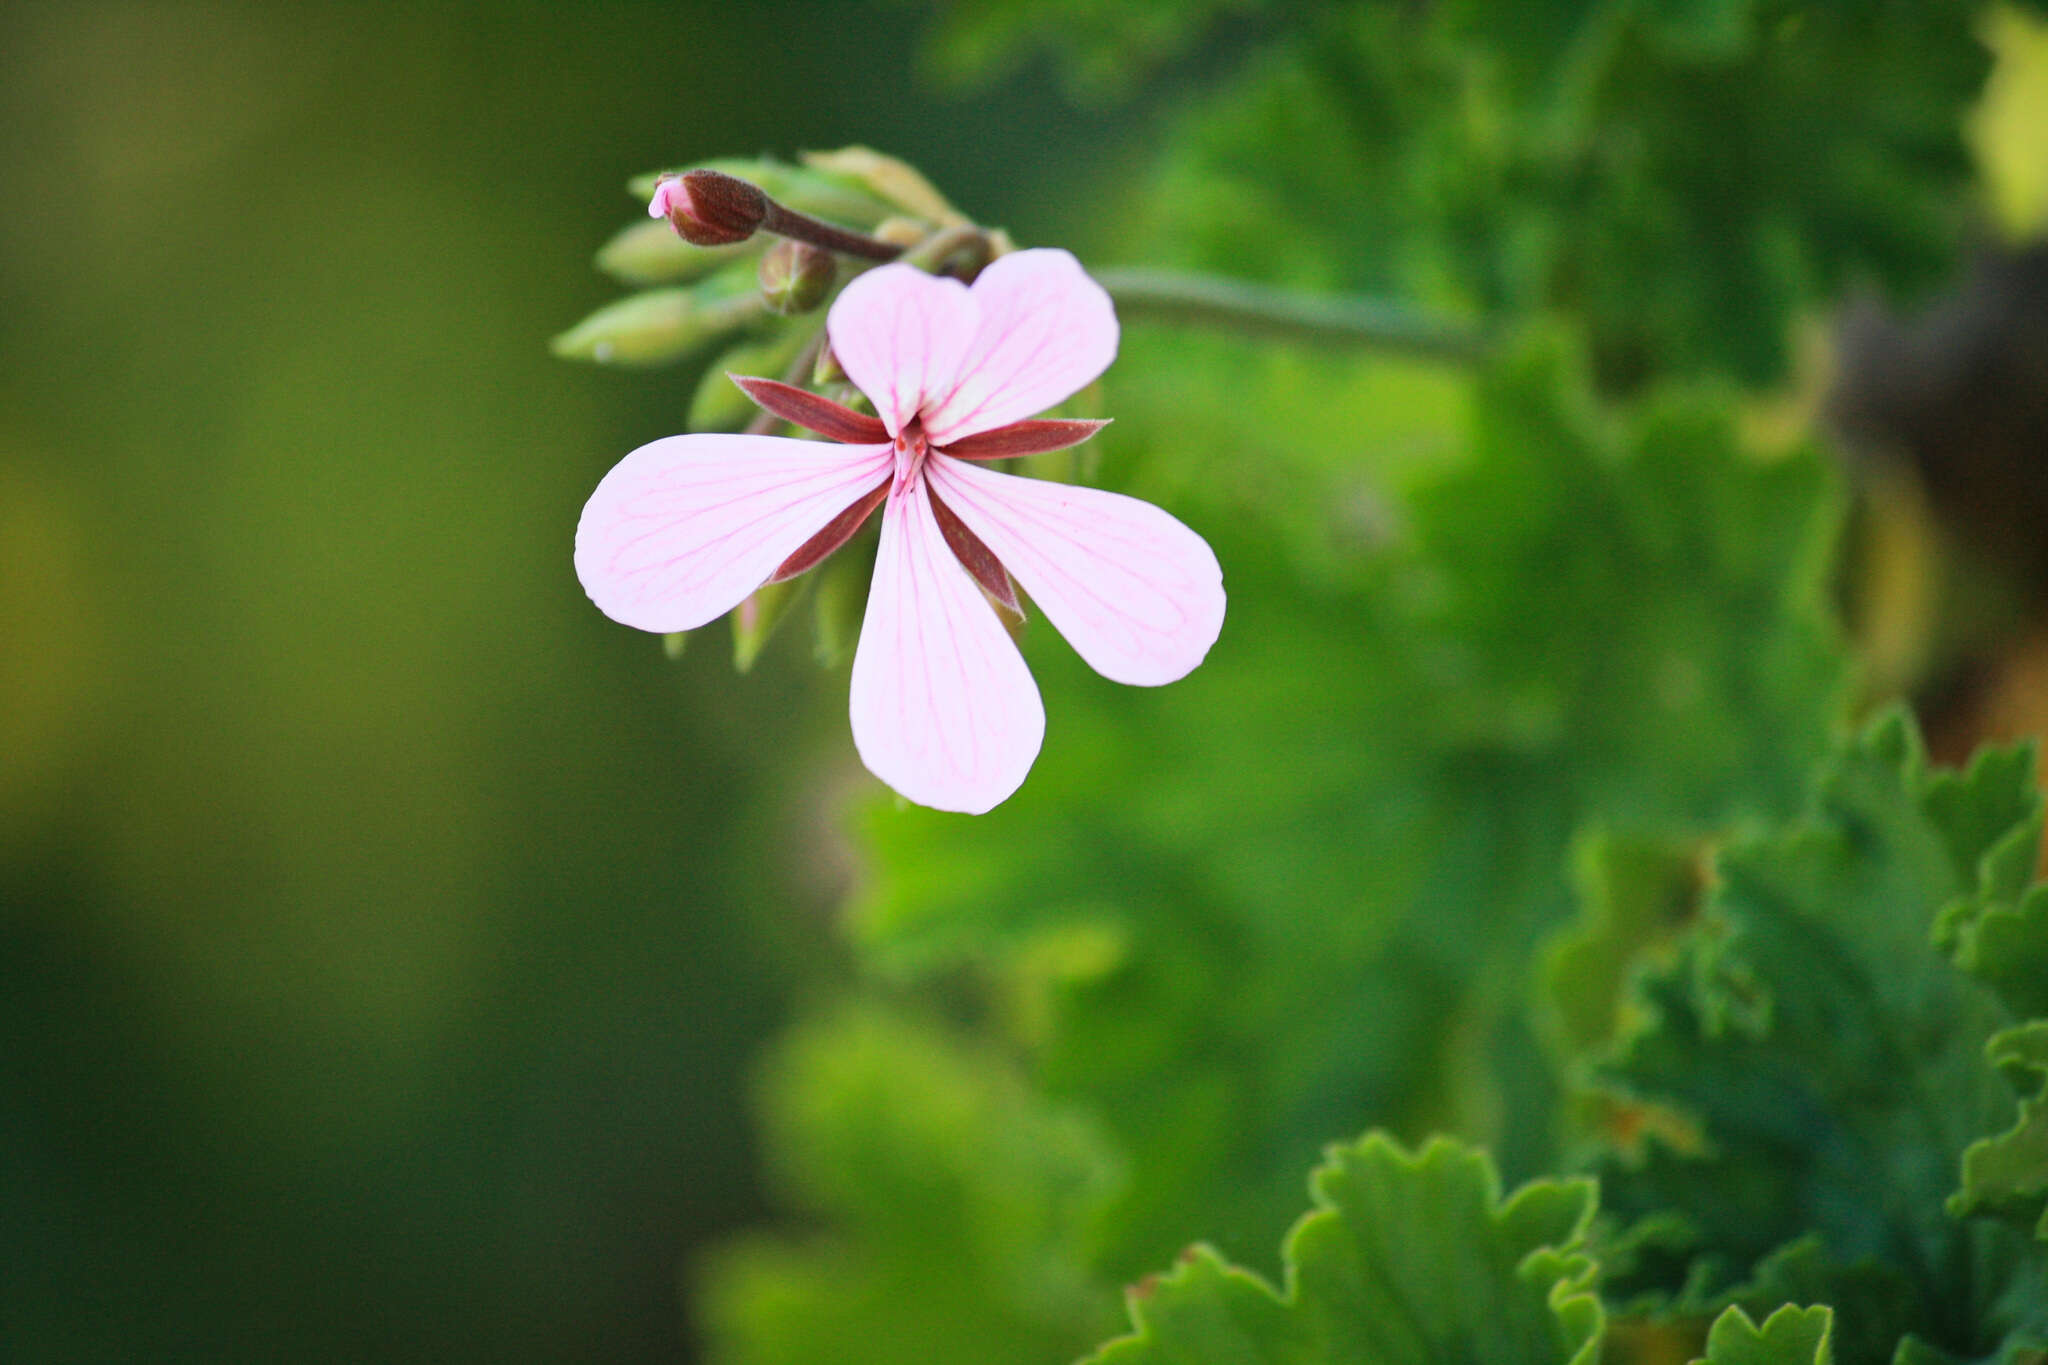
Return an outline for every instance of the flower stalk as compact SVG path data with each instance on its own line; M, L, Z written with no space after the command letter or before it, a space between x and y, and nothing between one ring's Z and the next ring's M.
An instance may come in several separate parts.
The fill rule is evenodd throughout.
M1384 302L1352 296L1321 296L1215 277L1140 267L1120 267L1094 271L1124 317L1194 325L1245 335L1374 349L1427 359L1470 364L1485 358L1492 350L1492 340L1482 329L1425 317Z
M760 230L828 250L877 262L892 261L903 252L900 246L827 223L782 205L753 183L719 171L700 168L660 182L649 211L656 216L667 216L677 232L696 245L721 245L742 241Z

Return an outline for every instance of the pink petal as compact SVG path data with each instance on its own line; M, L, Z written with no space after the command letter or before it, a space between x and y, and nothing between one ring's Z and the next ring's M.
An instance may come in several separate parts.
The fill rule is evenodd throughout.
M696 434L661 439L634 450L607 474L587 503L576 533L575 566L585 590L604 614L623 624L659 633L693 629L732 609L833 518L888 475L894 454L890 446L844 446L763 436Z
M827 327L833 353L848 377L869 398L892 438L933 398L952 389L977 328L980 313L966 286L956 280L932 276L906 264L892 264L870 271L847 285L830 311Z
M1204 539L1169 514L1140 500L1107 491L1009 475L933 453L924 470L951 510L984 542L1086 662L1112 681L1153 686L1181 678L1202 660L1220 632L1226 602L1218 562Z
M1045 716L1036 686L998 617L944 542L921 479L892 495L885 509L876 568L851 678L851 720L856 747L869 770L911 801L940 809L983 814L1019 787L1041 747Z
M972 298L979 309L980 325L958 369L957 384L924 412L927 436L938 445L1035 415L1071 396L1099 376L1115 357L1120 333L1110 298L1069 253L1055 249L1031 249L1002 256L983 271L972 288Z

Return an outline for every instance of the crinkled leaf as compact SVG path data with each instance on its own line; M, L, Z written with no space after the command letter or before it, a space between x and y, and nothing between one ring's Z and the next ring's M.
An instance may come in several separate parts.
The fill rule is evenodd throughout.
M1709 1300L1720 1290L1751 1298L1735 1284L1774 1249L1810 1236L1813 1252L1835 1266L1869 1260L1901 1278L1894 1300L1913 1309L1906 1327L1924 1344L1966 1358L2040 1318L2042 1266L2017 1235L1995 1223L1954 1221L1943 1209L1965 1151L1979 1134L2007 1127L2013 1104L1982 1056L1983 1042L2012 1018L1995 994L1956 968L1931 940L1937 910L2003 876L1998 852L2016 829L2037 827L2030 765L2007 754L1985 755L1965 774L1927 773L1911 727L1894 716L1846 748L1822 771L1806 815L1788 830L1737 841L1723 853L1709 913L1674 963L1642 978L1643 1019L1602 1072L1626 1099L1675 1109L1697 1133L1687 1152L1651 1134L1638 1157L1608 1167L1609 1202L1629 1216L1652 1215L1687 1270L1686 1295ZM1844 1360L1888 1360L1891 1343L1869 1342Z
M1093 1358L1094 1365L1303 1365L1333 1361L1370 1361L1377 1365L1431 1365L1480 1360L1492 1365L1578 1365L1598 1359L1603 1316L1593 1284L1594 1267L1578 1250L1596 1198L1590 1181L1539 1181L1503 1201L1492 1163L1482 1152L1441 1140L1412 1155L1378 1133L1353 1145L1337 1147L1311 1183L1317 1207L1287 1238L1285 1294L1204 1247L1191 1248L1177 1268L1130 1293L1134 1334L1111 1343Z
M1707 868L1702 848L1695 843L1616 835L1602 831L1582 840L1573 860L1581 911L1578 922L1552 939L1541 968L1542 999L1556 1043L1565 1057L1581 1056L1611 1041L1623 1023L1633 973L1658 954L1669 951L1697 917L1706 889Z
M1962 1156L1962 1188L1951 1198L1950 1210L1959 1216L1993 1209L2033 1225L2036 1237L2048 1239L2048 1214L2041 1211L2048 1198L2048 1020L2035 1020L1992 1037L1987 1048L1990 1061L2009 1078L2022 1097L2018 1122L2005 1133L1973 1143Z
M1787 1304L1771 1314L1760 1326L1738 1307L1729 1307L1715 1322L1710 1333L1706 1353L1700 1365L1830 1365L1831 1310L1824 1306L1801 1308Z
M1570 3L1362 5L1323 13L1265 48L1227 92L1191 118L1157 188L1158 237L1175 264L1372 292L1522 318L1534 309L1563 311L1586 325L1605 386L1628 391L1655 374L1709 370L1763 383L1782 374L1792 318L1869 280L1900 290L1927 286L1954 260L1971 168L1958 129L1989 65L1962 3L1769 5L1738 0L1592 0ZM1273 224L1286 224L1290 250L1272 250Z
M1233 616L1204 668L1159 693L1109 692L1041 634L1026 639L1051 707L1048 743L1029 784L999 811L968 826L879 808L867 824L875 858L852 919L873 964L888 971L984 970L1007 1006L1030 1014L1034 1055L1048 1086L1103 1104L1135 1159L1118 1268L1203 1234L1253 1245L1278 1233L1296 1166L1333 1130L1377 1120L1414 1139L1441 1125L1506 1140L1515 1170L1541 1160L1553 1097L1524 1013L1531 945L1566 913L1565 850L1581 821L1703 829L1750 810L1790 809L1834 709L1840 662L1817 602L1817 551L1830 530L1822 471L1810 459L1752 463L1704 406L1673 403L1636 430L1613 435L1571 408L1569 372L1532 360L1507 367L1484 388L1469 463L1416 485L1390 512L1403 535L1327 553L1329 585L1305 591L1289 547L1237 510L1263 496L1225 477L1171 505L1212 540L1229 569ZM1350 448L1326 429L1304 438L1328 466L1302 471L1373 494L1372 431L1342 412ZM1036 945L1080 928L1126 945L1118 958L1090 977L1040 976ZM1183 371L1171 389L1186 413L1129 422L1178 457L1210 407ZM1107 469L1142 491L1144 451L1124 442Z

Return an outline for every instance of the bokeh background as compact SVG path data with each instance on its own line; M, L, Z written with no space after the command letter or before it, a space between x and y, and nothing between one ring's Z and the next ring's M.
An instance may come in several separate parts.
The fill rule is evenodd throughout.
M1793 820L1844 729L1903 699L1941 760L2048 726L2048 372L2048 21L2019 0L1438 0L957 0L943 5L11 3L0 10L0 1359L4 1361L691 1360L773 1365L1072 1360L1122 1326L1122 1292L1201 1237L1270 1275L1320 1149L1371 1127L1485 1143L1508 1178L1612 1167L1627 1125L1588 1077L1638 1005L1628 974L1701 926L1712 849ZM787 627L743 679L715 628L674 659L586 603L569 564L582 499L625 450L683 427L696 374L565 365L547 340L620 294L589 256L641 212L624 182L659 165L858 143L907 157L979 221L1110 264L1159 265L1381 299L1489 330L1485 359L1461 368L1337 339L1163 327L1132 306L1084 476L1161 502L1210 537L1226 567L1232 615L1204 667L1165 690L1105 685L1044 629L1024 641L1049 703L1048 746L1018 797L980 820L899 808L853 761L844 686ZM1775 1192L1699 1257L1733 1275L1808 1230ZM1691 1282L1682 1259L1619 1265L1616 1296ZM1947 1174L1908 1151L1917 1207L1940 1208ZM1961 1360L2005 1338L1939 1322ZM1976 1044L1942 1062L1980 1095ZM1704 1319L1648 1343L1680 1360Z
M935 93L916 71L917 11L843 4L480 4L20 3L0 8L0 568L0 1356L10 1360L681 1359L686 1345L679 1268L700 1241L758 1212L741 1081L847 876L835 802L855 776L839 680L771 659L742 682L715 646L675 662L588 608L569 566L581 499L624 450L682 426L690 377L572 368L547 354L547 338L613 294L587 258L633 212L626 177L688 158L869 141L917 159L979 215L1037 237L1059 224L1064 180L1099 173L1137 125L1083 117L1030 71L969 101Z

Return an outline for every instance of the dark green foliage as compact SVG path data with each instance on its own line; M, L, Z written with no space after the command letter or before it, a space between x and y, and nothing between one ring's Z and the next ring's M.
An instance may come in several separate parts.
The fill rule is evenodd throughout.
M1495 317L1555 310L1584 321L1604 388L1630 392L1656 374L1718 372L1755 384L1780 376L1794 318L1861 285L1913 291L1938 278L1956 251L1969 166L1958 129L1989 64L1972 28L1973 4L1715 0L1657 4L1602 0L1527 5L1470 0L1425 6L1365 5L1324 13L1275 39L1228 92L1191 120L1160 181L1158 235L1183 264L1412 297Z
M1212 538L1228 569L1233 615L1212 658L1186 681L1153 694L1114 690L1092 678L1039 626L1029 642L1052 718L1047 749L1024 790L992 815L973 820L879 806L865 820L871 870L850 922L865 960L880 974L947 992L1019 1057L1033 1085L1095 1116L1126 1173L1095 1242L1042 1248L1102 1295L1199 1236L1239 1249L1273 1245L1297 1205L1299 1172L1330 1132L1382 1122L1413 1141L1445 1125L1497 1142L1517 1176L1551 1158L1555 1092L1525 1012L1533 947L1568 914L1567 847L1580 823L1703 831L1789 809L1835 710L1841 666L1818 602L1817 569L1832 528L1825 478L1809 456L1763 464L1741 454L1706 400L1676 398L1618 427L1590 413L1554 346L1537 346L1488 376L1471 403L1469 462L1408 473L1394 540L1297 548L1257 508L1277 470L1186 488L1178 509ZM1200 400L1166 411L1196 357L1133 346L1122 371L1135 415L1102 438L1119 481L1143 488L1204 413ZM1385 438L1340 413L1300 419L1309 459L1286 477L1368 488ZM825 1273L792 1246L748 1293L781 1303L777 1328L823 1346L837 1314L788 1286ZM720 1314L735 1360L776 1359L743 1313ZM810 1144L804 1112L777 1109L776 1145ZM915 1135L894 1133L888 1161L915 1162ZM1297 556L1320 563L1327 586L1304 588ZM888 1244L862 1235L860 1256L887 1262ZM1394 433L1416 418L1396 412L1380 419Z
M1889 719L1826 765L1805 816L1783 832L1737 841L1719 858L1719 886L1673 962L1645 971L1638 1025L1624 1035L1600 1077L1627 1102L1653 1105L1677 1117L1633 1155L1609 1163L1602 1174L1609 1208L1689 1270L1652 1256L1633 1283L1659 1279L1690 1303L1727 1295L1746 1303L1819 1291L1842 1307L1841 1360L1887 1361L1900 1332L1954 1359L1980 1359L2019 1338L2039 1342L2048 1312L2030 1213L2016 1225L1964 1216L1986 1206L2039 1210L2040 1140L2032 1105L2017 1128L1990 1142L1982 1137L2011 1128L2012 1096L1984 1054L2027 1075L2035 1029L2014 1029L2010 1008L1938 949L1931 932L1941 908L1995 889L2014 863L2006 848L2037 845L2040 813L2026 754L1987 753L1964 775L1926 771L1909 724ZM1859 1313L1881 1313L1887 1331L1874 1340Z
M1231 612L1211 658L1174 687L1146 693L1103 685L1039 622L1024 637L1049 713L1046 749L1020 794L976 820L874 802L857 817L864 863L844 921L863 994L927 1005L802 1032L774 1065L768 1131L792 1205L824 1220L816 1237L762 1236L710 1272L714 1348L721 1361L1062 1359L1090 1349L1126 1286L1137 1326L1099 1361L1530 1360L1804 1365L2027 1360L2048 1341L2039 1223L2048 1200L2048 1045L2030 1021L2048 1006L2048 894L2032 886L2041 823L2027 754L1997 751L1961 775L1928 772L1910 726L1894 720L1831 752L1854 669L1826 605L1844 493L1812 439L1753 440L1748 390L1784 379L1793 329L1862 287L1913 291L1948 273L1969 208L1961 123L1987 69L1971 4L1730 0L1029 6L994 0L948 8L940 49L986 70L1046 39L1090 89L1256 33L1220 84L1170 116L1157 170L1114 200L1103 257L1366 293L1496 324L1502 347L1469 375L1129 324L1079 476L1157 500L1209 537L1224 565ZM1334 1134L1385 1133L1336 1152L1282 1262L1262 1260L1300 1209L1299 1174ZM1488 1145L1520 1194L1502 1205L1488 1162L1437 1132ZM1003 1215L993 1190L1038 1191Z

